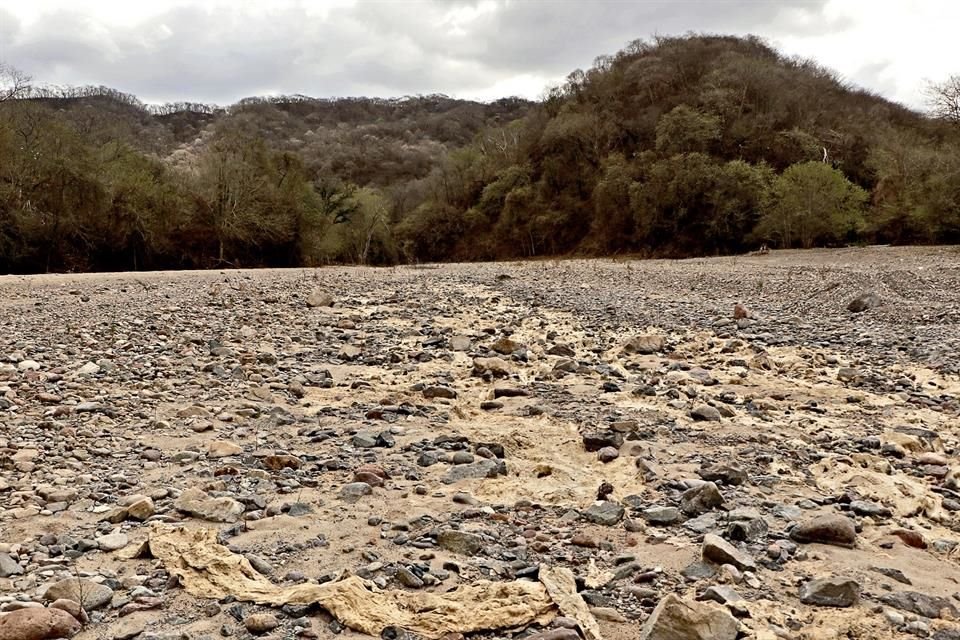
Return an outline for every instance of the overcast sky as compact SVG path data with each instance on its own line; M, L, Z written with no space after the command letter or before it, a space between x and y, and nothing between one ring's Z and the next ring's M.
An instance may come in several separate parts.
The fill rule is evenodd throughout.
M32 75L38 81L56 84L102 84L135 94L147 102L189 100L227 104L246 96L279 93L303 93L316 96L396 96L433 92L483 100L512 95L536 98L575 68L587 68L597 55L616 52L632 39L692 31L761 35L787 53L812 57L849 80L904 103L918 106L924 79L940 80L960 70L960 0L640 0L630 1L516 0L356 0L209 0L0 0L0 59Z

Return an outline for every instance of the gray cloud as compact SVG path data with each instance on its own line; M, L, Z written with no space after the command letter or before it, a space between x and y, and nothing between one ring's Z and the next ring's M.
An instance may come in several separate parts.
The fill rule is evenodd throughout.
M360 2L353 6L333 8L323 18L296 2L256 15L244 11L242 2L214 9L175 5L127 26L107 25L76 9L52 10L25 24L13 12L0 9L0 56L42 81L58 84L103 84L136 94L149 102L186 99L222 103L269 92L300 93L322 96L371 95L392 96L434 92L474 96L520 75L556 82L574 69L588 67L596 56L616 52L632 39L689 32L753 33L773 39L842 30L847 26L841 21L828 22L821 13L826 0L729 0L617 2L577 2L561 0L496 0L493 4L477 1L400 0L393 2ZM477 12L473 19L454 20L453 9ZM545 87L532 85L525 92L532 98ZM880 78L865 69L862 79Z

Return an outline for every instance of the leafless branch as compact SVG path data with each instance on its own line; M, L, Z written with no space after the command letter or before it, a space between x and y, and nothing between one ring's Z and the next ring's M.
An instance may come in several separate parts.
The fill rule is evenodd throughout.
M925 92L926 100L932 115L937 118L960 125L960 75L954 75L941 83L928 83Z
M25 97L30 92L30 85L31 77L5 62L0 61L0 103L10 100Z

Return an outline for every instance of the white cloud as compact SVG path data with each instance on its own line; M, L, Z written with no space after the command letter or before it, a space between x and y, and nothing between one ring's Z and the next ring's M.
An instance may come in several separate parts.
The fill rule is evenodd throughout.
M486 87L480 87L461 92L460 96L467 99L482 101L490 101L509 96L521 96L535 99L540 97L551 87L557 85L558 79L535 74L518 74L501 79Z
M922 89L927 79L938 80L960 71L960 58L957 54L956 38L960 33L960 4L953 0L829 0L822 13L820 25L843 24L842 30L817 32L794 36L786 35L777 39L785 50L815 59L825 66L835 69L852 81L906 104L917 105L921 102Z
M0 0L0 57L46 82L66 84L106 84L153 101L188 99L225 103L267 91L321 95L397 95L438 92L484 100L514 94L536 98L574 69L588 67L597 55L614 52L635 38L695 31L762 35L789 53L813 58L856 83L900 101L918 106L924 78L939 79L960 69L953 42L960 31L960 4L952 0L651 0L642 2L547 0L285 0L153 0L149 3L109 0Z

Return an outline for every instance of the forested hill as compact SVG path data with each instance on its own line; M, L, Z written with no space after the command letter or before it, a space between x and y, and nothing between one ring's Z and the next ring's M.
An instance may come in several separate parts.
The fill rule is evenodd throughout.
M960 238L960 139L957 129L840 82L835 75L811 62L786 58L756 38L686 37L636 42L614 56L600 57L588 72L575 71L545 102L509 129L511 144L504 153L491 154L476 144L451 158L447 172L471 177L425 205L420 215L406 220L404 237L418 237L417 253L438 259L451 254L468 259L581 251L594 254L627 251L674 256L743 251L764 242L785 247L865 241L898 242L952 242Z
M101 88L24 91L0 104L0 270L121 269L489 259L568 254L694 255L744 251L760 245L805 246L868 242L954 242L960 239L960 127L925 116L848 85L815 63L787 58L755 38L688 36L636 42L614 55L599 57L587 72L576 71L538 104L509 98L486 105L436 96L396 99L316 99L299 96L248 99L226 108L186 103L149 108L127 94Z

